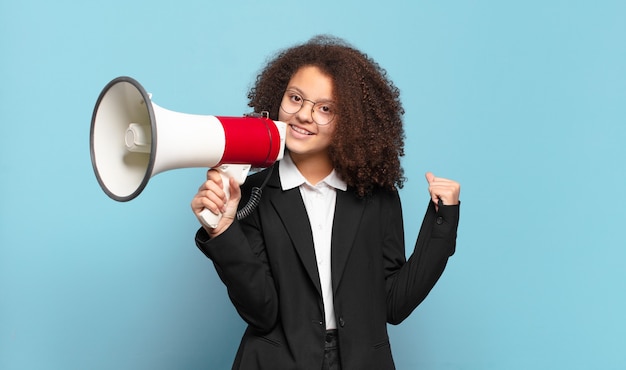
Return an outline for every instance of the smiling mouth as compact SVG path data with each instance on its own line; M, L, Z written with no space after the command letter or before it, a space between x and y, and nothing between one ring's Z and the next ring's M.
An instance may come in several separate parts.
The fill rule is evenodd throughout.
M309 131L293 125L290 125L291 129L297 132L298 133L305 135L313 135L315 134Z

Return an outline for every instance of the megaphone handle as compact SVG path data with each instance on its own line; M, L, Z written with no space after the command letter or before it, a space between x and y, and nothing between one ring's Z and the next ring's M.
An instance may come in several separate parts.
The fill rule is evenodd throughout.
M222 177L223 191L225 192L227 201L230 197L230 184L229 186L230 177L234 177L237 182L241 185L244 182L251 167L250 165L223 165L218 168L216 168ZM216 228L223 214L216 214L205 208L200 212L200 216L204 225L206 225L211 228Z
M203 223L211 228L216 228L223 214L216 214L205 208L201 211L200 216ZM220 171L220 174L222 178L223 187L223 191L225 192L227 201L230 197L229 184L229 178L224 172Z

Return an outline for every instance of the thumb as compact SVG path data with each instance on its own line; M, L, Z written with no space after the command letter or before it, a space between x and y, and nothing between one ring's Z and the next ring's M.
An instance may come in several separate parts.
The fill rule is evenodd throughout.
M234 219L236 217L237 209L241 196L241 191L239 185L235 179L231 177L228 180L228 187L227 198L226 202L221 210L224 218Z
M241 190L240 186L237 181L233 178L232 177L229 179L230 193L230 199L234 200L238 203L241 198Z
M431 172L427 172L425 175L427 181L430 185L435 179L435 177L433 173Z
M427 180L429 184L429 188L428 190L430 194L432 202L435 204L435 210L438 211L439 206L442 205L442 201L440 197L434 192L433 185L434 180L435 182L435 177L433 173L428 171L425 175L426 179Z

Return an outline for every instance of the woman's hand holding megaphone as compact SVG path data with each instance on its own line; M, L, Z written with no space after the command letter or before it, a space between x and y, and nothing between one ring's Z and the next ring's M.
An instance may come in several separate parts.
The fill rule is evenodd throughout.
M204 228L211 237L215 237L225 231L232 223L235 219L239 202L241 198L241 191L238 181L221 171L214 169L207 170L207 181L202 184L191 203L192 210Z

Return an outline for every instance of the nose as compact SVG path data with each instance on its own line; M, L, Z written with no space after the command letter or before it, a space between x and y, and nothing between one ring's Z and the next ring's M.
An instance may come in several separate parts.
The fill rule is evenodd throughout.
M312 123L313 121L313 108L315 104L315 103L307 99L303 99L303 103L300 109L296 114L297 117L299 121L304 122ZM307 105L306 105L308 103L312 104L310 109Z

